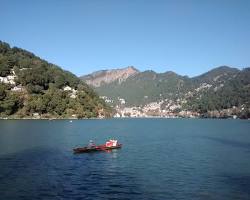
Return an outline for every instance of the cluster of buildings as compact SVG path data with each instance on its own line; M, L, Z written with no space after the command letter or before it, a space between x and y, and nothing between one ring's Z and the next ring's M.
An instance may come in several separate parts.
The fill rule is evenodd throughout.
M131 107L117 108L114 117L118 118L121 117L130 117L134 118L139 117L156 117L173 118L184 117L193 118L201 116L199 114L199 113L191 111L187 111L185 110L178 112L172 111L174 110L161 109L159 108L155 109L154 107L150 107L147 105L145 106L148 108L142 107Z
M1 77L0 75L0 82L2 83L14 85L16 84L15 81L16 75L14 71L15 70L11 70L11 71L10 75L9 75L5 77Z
M17 92L21 92L24 91L24 87L21 85L17 85L15 81L15 80L17 77L13 69L10 72L10 74L4 77L1 77L0 75L0 83L9 84L11 85L11 91Z
M12 69L10 72L10 74L4 77L1 77L0 75L0 83L9 84L11 85L11 91L17 92L21 92L25 91L25 89L21 84L17 85L15 81L15 80L17 77L14 70ZM69 94L70 98L71 98L75 99L77 96L77 90L74 90L76 89L69 87L71 86L66 86L62 89L65 91L69 92ZM23 71L21 70L25 70L28 68L24 68L19 70Z
M68 91L69 93L70 98L71 98L75 99L77 96L77 90L74 90L76 89L69 87L71 86L66 86L62 89L65 91Z
M139 117L161 117L168 118L187 117L191 118L200 117L199 113L191 111L183 110L181 110L182 106L180 105L185 102L184 101L179 99L175 102L171 100L162 100L158 102L152 102L147 104L143 106L134 106L128 107L127 108L125 99L119 98L118 99L120 103L120 104L116 105L115 108L116 112L114 116L114 117L119 118L130 117L134 118ZM112 102L114 101L106 97L101 97L108 103Z

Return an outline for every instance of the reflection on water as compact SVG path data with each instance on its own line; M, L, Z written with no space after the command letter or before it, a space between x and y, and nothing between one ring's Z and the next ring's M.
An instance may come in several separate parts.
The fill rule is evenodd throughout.
M0 121L0 189L1 199L27 200L36 199L200 199L220 199L224 200L243 199L249 200L250 176L250 154L249 150L250 136L249 132L250 124L240 120L231 121L227 120L179 120L147 119L129 120L76 120L70 123L66 120L52 121ZM98 145L110 138L117 138L123 145L122 149L117 149L110 152L99 152L87 154L73 154L72 148L86 144L92 138Z
M230 140L226 138L222 138L207 136L202 136L202 138L206 139L220 143L224 145L228 145L232 147L243 148L250 149L250 141L236 141Z
M1 175L0 178L0 190L1 198L6 199L39 199L60 197L64 199L81 198L87 199L98 198L108 198L111 194L120 199L120 195L125 196L129 194L131 198L142 194L136 182L136 178L130 173L124 172L123 169L115 162L118 156L118 152L103 153L74 155L72 154L63 154L53 149L36 149L36 150L20 152L19 154L1 157L0 162ZM6 189L8 185L8 191Z
M116 159L118 155L117 151L119 150L115 149L111 151L110 152L113 159Z

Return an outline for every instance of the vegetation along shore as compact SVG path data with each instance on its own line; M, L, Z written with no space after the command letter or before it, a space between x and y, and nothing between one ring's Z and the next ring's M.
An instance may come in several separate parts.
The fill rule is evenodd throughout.
M182 76L170 71L163 73L157 73L151 70L141 72L134 67L130 66L122 69L104 70L98 71L91 74L78 77L68 71L63 70L59 66L50 63L25 50L15 47L11 48L9 44L0 41L0 119L72 119L122 117L143 117L186 118L237 118L246 119L250 118L250 68L247 67L241 70L225 66L218 67L199 76L193 77Z

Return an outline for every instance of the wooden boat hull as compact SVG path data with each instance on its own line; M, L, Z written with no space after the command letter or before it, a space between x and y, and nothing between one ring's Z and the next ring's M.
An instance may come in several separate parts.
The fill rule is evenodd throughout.
M122 147L122 144L118 144L117 146L107 147L105 145L101 145L92 147L82 147L73 149L74 153L88 153L92 152L105 151L110 151L114 149L118 149Z

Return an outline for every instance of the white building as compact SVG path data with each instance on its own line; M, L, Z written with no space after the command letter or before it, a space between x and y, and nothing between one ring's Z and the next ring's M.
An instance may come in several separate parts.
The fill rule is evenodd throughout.
M62 89L65 91L71 91L73 89L71 87L67 86L66 86Z

